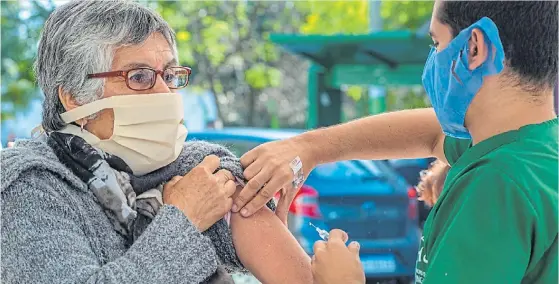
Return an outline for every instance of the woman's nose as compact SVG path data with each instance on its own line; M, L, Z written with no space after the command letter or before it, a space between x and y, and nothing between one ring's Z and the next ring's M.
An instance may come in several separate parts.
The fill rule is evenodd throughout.
M170 89L165 82L161 75L158 74L156 78L156 81L152 89L155 93L169 93L171 92Z

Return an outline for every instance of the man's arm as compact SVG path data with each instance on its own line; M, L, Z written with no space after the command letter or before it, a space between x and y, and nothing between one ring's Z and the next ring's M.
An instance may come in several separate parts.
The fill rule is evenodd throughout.
M245 207L246 212L240 212L247 217L260 208L282 188L286 189L278 205L277 215L284 221L287 215L287 210L298 188L294 188L290 185L295 175L289 165L297 156L301 158L305 178L316 165L334 161L356 159L371 159L414 158L435 156L446 162L443 151L444 137L433 108L408 110L376 115L331 127L310 131L290 139L263 144L250 151L241 157L245 178L249 181L241 193L234 202L233 212Z
M407 110L381 114L359 119L346 123L330 127L307 132L293 139L306 146L305 150L309 151L309 162L313 165L343 160L362 159L380 160L387 159L436 157L444 160L443 146L444 135L432 108Z

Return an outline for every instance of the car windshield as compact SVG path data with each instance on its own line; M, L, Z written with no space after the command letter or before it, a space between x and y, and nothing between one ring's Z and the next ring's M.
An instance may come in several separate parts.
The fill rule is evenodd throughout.
M364 167L365 167L375 174L376 176L383 177L387 178L391 180L397 180L399 177L396 171L385 163L385 161L360 160L358 162Z
M318 166L313 173L326 179L337 178L360 178L365 179L369 178L372 179L381 177L383 174L373 165L369 165L365 166L361 161L355 160L350 161L342 161L333 163L329 163Z

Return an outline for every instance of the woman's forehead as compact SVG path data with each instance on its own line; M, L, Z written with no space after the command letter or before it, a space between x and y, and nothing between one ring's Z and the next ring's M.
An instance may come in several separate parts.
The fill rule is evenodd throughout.
M154 33L148 37L145 41L137 45L124 46L116 49L113 59L112 66L112 70L120 70L141 67L150 67L156 69L162 69L170 63L176 63L176 59L173 50L163 35L159 33Z

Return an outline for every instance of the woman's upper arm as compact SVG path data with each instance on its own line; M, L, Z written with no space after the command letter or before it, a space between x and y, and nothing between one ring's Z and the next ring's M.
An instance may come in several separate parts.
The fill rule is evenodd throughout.
M276 216L270 209L265 207L247 219L236 213L232 214L231 219L231 227L234 245L238 256L244 266L263 283L312 283L312 278L310 258L305 252L294 237L287 228Z
M99 264L86 239L81 233L80 226L75 221L72 208L66 204L67 200L62 199L50 187L47 182L37 183L42 180L33 176L16 181L2 193L2 260L3 264L2 279L9 282L45 283L63 280L82 281L88 278L81 278L82 272L90 267L95 267ZM70 267L76 269L75 274L70 271ZM74 265L79 262L79 267Z

